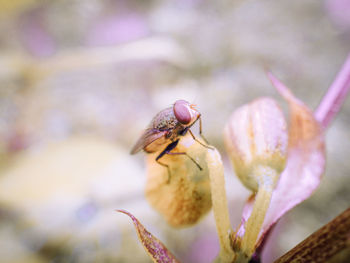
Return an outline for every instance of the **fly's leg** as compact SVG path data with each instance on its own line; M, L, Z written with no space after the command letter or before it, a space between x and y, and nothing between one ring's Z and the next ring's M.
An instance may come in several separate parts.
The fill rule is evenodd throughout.
M167 168L168 174L168 178L167 183L170 183L171 175L169 165L163 163L158 160L166 154L171 155L185 155L193 161L196 166L197 166L199 170L203 170L201 166L190 156L185 152L171 152L177 145L179 141L179 140L176 141L171 143L157 156L156 161L161 165Z
M199 133L201 137L205 142L208 146L209 144L209 143L207 139L206 139L202 133L202 120L200 116L199 118ZM213 149L213 147L210 148Z
M197 139L194 135L190 129L188 129L189 132L194 140L206 148L213 150L214 150L214 147L204 144ZM207 142L202 135L200 136L205 140L206 144Z
M166 154L171 155L186 155L190 160L191 158L191 161L195 163L195 164L198 168L198 169L202 171L203 170L201 166L190 156L185 152L169 152Z
M156 162L161 165L165 167L166 169L167 167L168 177L167 183L170 183L170 179L171 175L169 165L163 163L156 159Z
M157 163L158 163L163 166L167 168L168 174L168 178L167 183L169 183L170 182L171 174L170 170L169 165L163 163L158 160L163 157L166 153L167 154L176 147L179 141L180 140L176 140L168 145L156 158Z

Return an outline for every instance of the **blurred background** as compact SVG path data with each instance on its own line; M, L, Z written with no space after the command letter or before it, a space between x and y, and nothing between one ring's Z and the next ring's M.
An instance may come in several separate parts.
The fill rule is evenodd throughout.
M314 110L350 51L350 0L313 1L309 0L285 1L278 0L216 1L192 0L163 1L155 0L60 0L54 1L26 0L0 1L0 262L150 262L137 237L131 221L124 215L116 213L114 209L125 209L131 212L183 262L211 262L219 250L213 215L209 213L197 226L181 229L174 229L167 225L162 217L150 207L144 196L145 168L143 155L130 156L129 151L142 131L156 113L181 98L197 104L202 115L204 133L208 140L220 150L224 160L226 182L232 225L237 226L240 220L243 203L250 193L236 180L224 149L222 132L229 115L235 108L260 96L271 96L283 103L267 79L265 72L268 68L288 85L297 96ZM350 153L350 101L349 98L327 132L327 168L321 185L312 197L287 214L275 229L263 258L270 263L348 207L350 202L350 164L348 160Z

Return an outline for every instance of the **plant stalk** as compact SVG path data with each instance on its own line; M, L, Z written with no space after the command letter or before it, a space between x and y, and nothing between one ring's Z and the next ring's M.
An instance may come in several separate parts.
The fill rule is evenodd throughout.
M256 178L259 178L259 188L256 194L253 208L252 212L245 225L245 232L242 239L241 244L241 248L242 254L238 257L241 259L236 262L248 262L255 250L255 244L257 243L258 237L271 201L273 190L276 183L277 174L275 170L271 168L267 167L259 166L254 171Z
M216 262L224 263L233 262L235 254L232 248L231 249L230 235L232 232L228 210L227 198L226 197L225 182L223 166L222 165L214 170L219 171L219 172L214 173L209 171L211 188L213 210L214 214L215 221L220 244L220 248L219 257ZM209 159L213 159L212 163L222 163L219 153L215 150L216 151L209 151L210 156L208 161L212 161ZM220 162L214 160L219 158Z
M350 53L338 74L326 93L318 107L315 111L315 117L322 125L322 126L326 128L334 118L339 111L346 97L346 96L350 89Z

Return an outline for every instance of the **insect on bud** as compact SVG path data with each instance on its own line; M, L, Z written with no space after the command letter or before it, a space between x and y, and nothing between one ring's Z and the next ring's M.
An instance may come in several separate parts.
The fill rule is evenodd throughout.
M281 110L275 101L269 98L261 98L252 102L237 109L230 118L224 132L225 143L236 173L244 185L255 192L262 183L273 188L277 182L279 175L283 170L285 166L287 151L288 139L287 126Z

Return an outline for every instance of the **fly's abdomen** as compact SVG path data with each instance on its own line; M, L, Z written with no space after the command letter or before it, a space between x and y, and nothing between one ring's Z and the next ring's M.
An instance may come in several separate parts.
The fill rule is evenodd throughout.
M144 147L144 151L148 152L146 153L150 153L157 152L163 150L170 141L169 139L165 138L165 136L164 136L160 138L147 145L148 146Z

